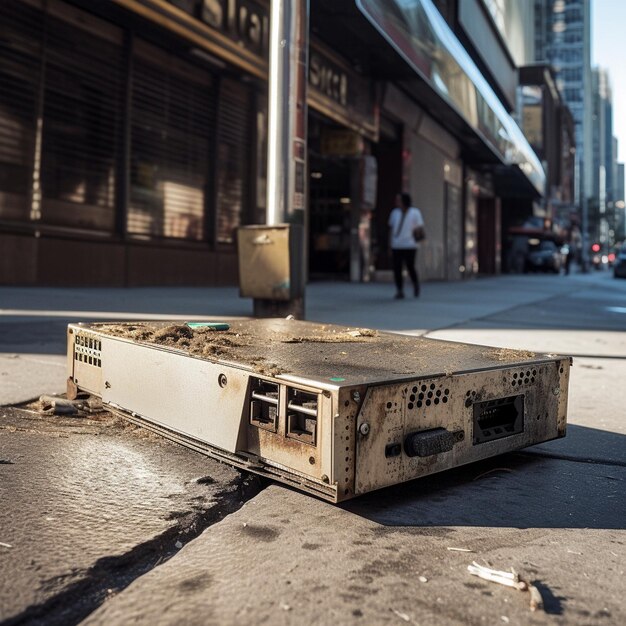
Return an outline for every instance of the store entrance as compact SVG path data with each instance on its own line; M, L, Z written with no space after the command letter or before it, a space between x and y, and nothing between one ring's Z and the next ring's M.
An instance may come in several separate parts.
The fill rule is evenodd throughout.
M309 267L310 279L327 278L346 280L350 278L350 230L352 201L351 194L351 168L349 159L337 157L323 157L314 153L309 153L310 180Z

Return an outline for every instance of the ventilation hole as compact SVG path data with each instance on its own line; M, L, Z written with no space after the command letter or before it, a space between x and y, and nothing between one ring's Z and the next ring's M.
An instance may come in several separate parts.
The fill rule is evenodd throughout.
M415 386L412 388L412 392L413 394L417 393L418 389L417 386Z
M428 398L432 398L433 396L433 395L432 391L429 391L427 395Z
M434 402L436 406L437 405L439 404L439 398L435 398Z
M430 389L433 390L435 389L435 384L433 383L430 384Z
M426 400L426 406L430 406L431 404L431 400L427 399L429 400Z
M424 398L424 393L420 393L418 397L419 400L423 400Z
M533 377L535 376L531 377L531 383L535 383L535 377Z
M444 396L442 399L443 404L444 403L447 403L448 401L448 397Z
M444 392L445 395L448 396L450 392L450 390L449 389L445 389Z
M560 371L561 375L562 374L564 370L563 371L563 367L561 367L559 371Z
M386 409L391 409L392 405L392 403L391 402L387 402L386 407L388 408Z
M530 371L527 371L526 373L526 377L529 377L530 375Z
M346 430L349 430L350 428L350 426L348 425L346 425Z
M348 481L349 483L349 479L347 476L345 479L346 484ZM346 471L348 471L347 469L346 467ZM347 491L346 492L347 494Z
M427 388L426 385L422 385L421 387L421 391L425 392Z
M350 459L348 458L350 457L346 457L345 460L346 463L348 463Z
M532 375L535 376L536 376L537 372L537 370L535 369L532 370Z
M436 396L439 397L440 397L442 392L440 391L442 390L437 390L436 392Z
M466 393L466 396L470 396L471 392L469 389Z
M416 401L415 400L415 395L413 394L411 394L409 400L412 402Z
M529 383L529 378L525 378L524 383L527 384Z
M511 383L514 388L516 385L516 381L514 381L516 380L512 381L512 383Z
M514 373L513 376L514 379L516 379L518 375L516 374L518 373Z
M415 407L414 406L412 402L411 401L408 405L408 409L411 410Z
M417 404L417 408L421 408L423 405L422 401L418 401Z

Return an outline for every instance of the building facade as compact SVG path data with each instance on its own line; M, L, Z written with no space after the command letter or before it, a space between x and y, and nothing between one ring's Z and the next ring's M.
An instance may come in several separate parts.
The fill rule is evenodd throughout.
M87 0L5 0L0 6L0 284L85 285L213 285L237 283L237 265L234 232L239 224L264 222L265 208L269 2L262 0L115 0L94 3ZM530 207L545 191L544 170L513 118L518 67L497 25L489 3L481 0L395 3L371 0L346 3L312 0L308 93L308 197L309 271L312 276L362 280L389 269L386 221L397 190L409 190L425 216L428 236L418 258L423 279L453 280L479 273L497 273L501 268L502 213L509 204Z
M535 58L537 62L551 64L556 74L557 86L574 117L575 125L575 140L578 154L577 167L576 203L581 207L583 199L591 197L593 190L593 164L591 147L593 140L593 129L591 55L591 17L589 0L535 0Z

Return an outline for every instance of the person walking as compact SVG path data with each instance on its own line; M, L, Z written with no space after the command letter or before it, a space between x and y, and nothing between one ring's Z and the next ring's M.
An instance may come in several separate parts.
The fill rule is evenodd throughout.
M392 253L392 261L396 290L395 299L404 298L403 277L403 265L407 268L414 290L414 296L418 297L420 293L419 280L415 265L418 247L418 242L424 238L424 221L420 210L412 206L411 196L407 193L399 193L396 198L397 207L391 211L388 222L389 228L390 246Z

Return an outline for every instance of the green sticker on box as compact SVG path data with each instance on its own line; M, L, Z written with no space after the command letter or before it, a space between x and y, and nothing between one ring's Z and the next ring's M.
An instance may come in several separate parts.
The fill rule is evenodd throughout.
M193 329L202 328L209 328L215 330L229 330L230 327L229 324L222 322L187 322L186 324L189 328Z
M342 382L346 380L345 378L339 377L331 377L329 380L333 382Z

